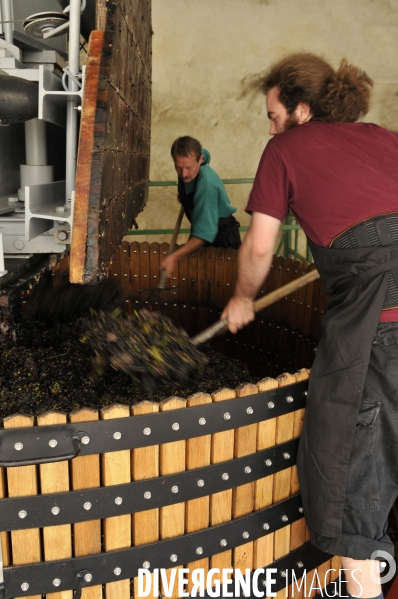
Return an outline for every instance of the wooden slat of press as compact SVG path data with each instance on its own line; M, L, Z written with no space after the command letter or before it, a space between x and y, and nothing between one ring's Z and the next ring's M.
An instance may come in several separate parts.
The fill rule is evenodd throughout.
M33 563L41 561L41 553L40 532L38 528L34 529L11 531L12 565L19 565ZM35 495L38 493L36 466L32 465L30 466L13 467L6 469L8 494L9 497L17 497ZM22 415L18 414L4 418L4 429L34 426L34 417ZM41 596L35 595L32 599L41 599Z
M234 282L233 278L234 272L234 265L236 261L236 257L237 251L231 248L224 249L223 279L222 288L222 304L223 308L226 305L233 293L234 287Z
M0 534L0 540L2 549L3 561L3 566L8 566L10 563L10 533L6 531L2 531ZM0 498L6 498L5 473L5 469L0 467Z
M185 471L186 457L186 440L181 440L160 445L160 475L164 476L175 473ZM160 538L165 539L175 537L184 534L185 524L185 504L182 502L174 505L165 506L160 509ZM161 412L165 411L183 409L186 405L186 400L178 397L170 397L159 403ZM178 597L178 585L175 583L171 596L174 598ZM171 568L166 570L168 582L170 579ZM178 411L175 414L175 423L178 423ZM177 567L178 571L182 566Z
M215 248L215 283L213 299L213 303L216 308L220 310L224 307L223 300L224 274L224 258L225 248Z
M287 468L279 472L274 475L274 491L273 502L276 503L289 497L291 492L291 468ZM294 421L294 413L278 416L276 424L276 445L293 439ZM275 532L275 546L274 559L278 559L288 553L290 549L290 525L288 525ZM284 373L276 378L280 387L296 382L295 375Z
M178 297L180 303L184 303L188 301L188 256L184 256L178 263Z
M159 509L155 508L141 512L134 513L132 522L133 544L135 546L156 542L159 538ZM159 476L159 444L153 446L138 448L134 449L132 453L132 480L136 481ZM131 414L134 416L159 412L159 404L154 402L143 401L131 406ZM134 597L138 598L138 578L136 577L133 582L134 586ZM155 597L153 585L153 578L150 597Z
M148 242L142 242L140 245L140 254L139 252L140 260L140 289L148 290L150 287L150 247ZM148 300L149 296L148 292L142 292L141 296L143 300Z
M140 288L140 244L137 242L132 242L130 245L130 288L129 295L133 295Z
M254 542L254 559L253 568L255 569L263 567L269 564L273 561L273 554L274 534L270 533L262 537ZM254 505L254 509L258 510L272 505L273 499L273 475L255 481ZM257 426L257 451L261 451L269 448L275 446L276 430L276 418L260 422ZM272 390L278 387L278 382L274 379L268 377L258 381L257 386L259 392Z
M194 305L198 304L198 255L200 247L198 251L192 252L188 255L188 296L187 300L189 304Z
M120 262L120 285L123 298L126 298L130 293L130 243L125 241L121 245L119 248Z
M234 457L239 458L256 452L257 428L257 424L252 424L235 429L234 448ZM252 482L237 487L233 491L233 518L237 518L248 514L252 512L254 507L254 483ZM246 568L253 569L253 541L249 542L239 546L234 551L234 569L240 569L243 575ZM255 394L259 391L257 385L251 384L243 384L236 388L236 397L242 397Z
M72 557L72 553L71 524L65 524L63 525L43 527L43 539L44 557L46 561L65 559ZM42 494L49 494L69 491L70 487L69 478L69 465L68 461L43 464L39 465L40 477L40 486ZM67 419L66 415L55 411L50 411L37 416L37 422L39 426L57 425L66 423ZM47 594L47 599L70 599L72 596L72 590L66 590Z
M150 282L149 286L152 290L158 288L160 277L160 247L159 243L155 242L150 244L149 253L150 251L150 277L149 275ZM155 301L159 301L159 293L158 291L155 297Z
M207 303L213 305L214 303L213 299L215 292L215 265L216 261L215 256L215 248L211 246L206 248L206 272L207 294Z
M275 268L275 285L274 289L278 289L283 286L285 274L284 270L285 260L283 257L277 257L275 263L274 270ZM275 320L279 323L283 320L283 300L277 302L273 304L273 309L272 313Z
M159 300L163 307L165 302L169 302L171 295L169 290L171 283L170 279L166 279L165 288L164 290L160 290L159 295ZM164 260L168 254L169 248L169 244L164 242L165 243L160 244L159 251L159 262L162 262L163 258Z
M75 491L92 488L96 488L100 486L100 458L98 454L95 455L79 456L71 461L71 466L72 488ZM94 520L85 522L78 522L73 524L74 556L78 557L101 553L101 520ZM98 411L88 408L85 408L71 412L69 419L71 423L82 422L97 421L99 417ZM102 599L102 585L95 586L82 588L82 599Z
M293 267L292 269L293 261L290 259L284 259L282 266L282 286L292 281L294 278ZM280 305L280 311L281 319L282 323L287 324L291 307L291 301L292 295L287 295L277 303L281 304Z
M206 272L207 256L206 249L203 245L197 250L198 256L198 271L197 275L198 285L198 305L203 306L207 303L208 287L208 282L206 276Z
M79 148L76 175L76 199L74 211L74 217L73 236L71 246L71 283L81 283L84 269L86 254L87 230L91 176L91 170L93 155L94 130L100 66L100 61L104 31L94 31L90 34L87 64L87 78L84 90L82 117L79 140Z
M230 489L211 495L210 500L210 525L212 526L224 523L230 521L232 517L232 489ZM234 429L213 434L211 442L211 464L223 462L234 458ZM228 550L210 557L210 567L222 569L232 567L232 550ZM225 401L236 397L236 391L225 388L212 393L212 398L213 402ZM228 412L228 401L225 405L225 411Z
M101 461L102 485L109 486L131 482L131 474L130 453L129 449L101 454ZM104 519L103 524L104 546L105 551L112 551L118 549L127 548L131 546L131 518L130 514L127 514ZM128 579L118 581L105 584L105 593L106 599L130 599L130 580ZM118 418L129 417L129 407L125 405L115 404L104 407L101 411L101 420L107 420Z
M291 524L291 550L298 548L306 542L306 530L305 519L302 518ZM296 438L300 436L302 428L305 411L305 407L294 412L293 433L293 437ZM297 466L293 465L291 472L291 495L298 493L300 489ZM309 371L304 368L295 373L296 382L298 382L309 379Z
M186 521L185 532L189 533L208 528L210 515L209 511L210 501L210 496L205 496L186 502ZM210 465L211 445L211 435L187 439L186 452L186 469L188 470L202 467ZM187 590L190 594L193 586L191 579L191 574L193 570L199 568L204 570L206 578L209 567L209 558L203 558L190 563L185 566L191 570L187 577L189 579ZM212 397L208 394L199 392L192 395L187 398L187 406L191 407L208 404L212 402Z

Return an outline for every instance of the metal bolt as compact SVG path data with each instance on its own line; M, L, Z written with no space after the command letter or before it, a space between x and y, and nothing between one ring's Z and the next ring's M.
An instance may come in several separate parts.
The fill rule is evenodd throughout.
M242 536L244 539L248 539L249 537L249 533L245 531L246 532L243 532Z
M123 500L122 497L116 497L115 500L115 504L117 505L121 505Z
M290 454L287 452L283 453L284 460L285 459L287 460L290 459Z
M91 573L87 573L86 575L85 573L84 580L86 582L91 582L92 578L93 578Z
M301 513L305 512L304 511L303 507L299 507L299 512Z
M22 519L23 519L27 516L27 512L24 510L22 510L18 512L18 516Z
M228 544L227 543L226 539L222 539L220 542L220 545L224 547Z
M200 479L197 481L197 485L200 487L203 487L205 483L204 484L204 480Z
M143 430L143 434L148 436L149 435L151 434L151 428L147 427Z
M263 588L264 587L268 586L267 585L267 583L265 579L262 581Z
M288 521L288 517L287 515L283 515L282 517L282 521L286 522Z
M270 529L270 525L268 523L264 523L263 525L263 529L265 530L269 530Z
M272 402L268 402L268 408L271 409L275 407L275 404Z
M143 564L143 568L145 569L149 569L150 567L150 562L148 561L144 561Z
M82 437L81 442L81 443L86 445L89 444L90 440L89 436L86 435Z
M308 391L304 391L304 393L303 393L306 398L308 394Z
M226 420L229 420L231 417L230 413L226 412L224 415L224 419Z
M246 410L247 414L251 415L252 413L253 415L253 411L254 411L252 407L248 407Z
M303 562L302 561L298 561L300 562L297 562L297 567L299 568L303 568L304 566Z
M121 436L121 432L116 432L113 434L113 438L116 440L119 440L120 439L122 435Z
M223 473L222 475L222 479L224 480L228 480L229 478L229 474L227 473Z
M282 578L286 578L287 574L286 571L280 571L280 574Z
M60 508L56 506L55 506L51 509L51 513L54 515L58 515L60 512Z
M14 448L18 451L22 450L23 448L23 444L21 442L17 442L14 446Z
M176 485L172 487L171 490L172 493L178 493L179 490L178 485L177 487Z
M151 492L148 491L144 493L144 498L146 499L150 499L151 497Z
M170 561L175 562L176 562L178 558L176 554L172 554L170 557Z
M53 580L53 586L57 587L61 584L61 580L58 578L57 578Z
M116 567L113 572L116 576L119 576L121 573L121 569L120 567Z
M251 473L251 469L248 465L244 470L246 474L247 474Z
M268 458L265 462L266 466L270 467L271 465L272 467L272 461L269 459Z
M286 399L288 403L292 403L294 400L294 398L293 397L289 395L289 396L286 397Z
M49 442L49 446L52 448L56 447L58 443L57 440L53 439L52 438Z
M87 502L83 504L83 508L88 511L89 510L91 509L92 505L90 502Z
M201 555L203 554L203 549L202 547L198 547L196 550L196 554Z
M21 587L22 591L27 591L29 588L29 584L26 582L25 582L21 584Z
M172 425L172 429L175 431L179 430L180 426L179 423L175 423Z
M206 419L204 418L200 418L199 420L199 424L201 425L205 425L206 423Z

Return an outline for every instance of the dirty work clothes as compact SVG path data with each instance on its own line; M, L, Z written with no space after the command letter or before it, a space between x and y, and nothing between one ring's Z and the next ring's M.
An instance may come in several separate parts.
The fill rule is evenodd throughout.
M343 525L346 513L345 505L350 456L353 450L358 416L362 402L370 391L365 386L374 338L388 283L389 269L395 267L398 261L395 257L398 245L348 249L335 249L325 248L309 242L317 266L325 285L326 292L332 296L328 302L328 309L322 321L323 333L311 372L305 420L299 447L298 464L304 511L309 528L313 531L312 542L317 545L317 537L328 537L338 543L342 543ZM352 554L350 548L343 552L340 544L337 553L356 559L367 559L380 545L378 536L373 546L371 538L366 539L366 532L358 553ZM372 386L373 401L383 401L383 381L374 376ZM368 500L368 511L378 509L379 527L384 530L387 516L375 502ZM388 483L383 492L395 495ZM384 370L396 369L394 363ZM358 518L356 509L352 527ZM362 536L361 526L356 535ZM351 527L348 534L355 536ZM384 486L384 476L379 481ZM387 372L383 371L382 378L387 376ZM388 372L390 382L393 374ZM388 512L388 505L382 508Z
M215 240L219 230L219 219L224 219L235 213L237 209L230 205L229 199L224 186L220 178L214 170L209 166L210 158L210 153L206 150L202 148L202 153L204 158L197 176L194 180L186 184L180 179L178 181L178 193L186 215L191 224L191 230L190 235L203 240L211 245ZM224 245L220 247L234 247L231 245Z

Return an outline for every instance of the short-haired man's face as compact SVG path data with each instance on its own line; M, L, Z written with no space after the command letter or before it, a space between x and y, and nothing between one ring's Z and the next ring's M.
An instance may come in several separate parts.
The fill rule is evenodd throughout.
M272 87L269 91L266 97L266 104L268 117L271 121L269 133L273 135L283 132L307 121L312 117L308 105L301 102L292 114L289 114L285 106L279 101L279 89L276 87Z
M194 180L199 173L200 167L203 161L203 155L201 155L199 159L193 154L188 155L190 156L183 156L177 155L173 156L175 168L179 178L185 183L188 183Z

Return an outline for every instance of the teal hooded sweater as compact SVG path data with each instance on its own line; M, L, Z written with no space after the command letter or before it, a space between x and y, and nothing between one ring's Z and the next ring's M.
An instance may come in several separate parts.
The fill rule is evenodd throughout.
M217 235L219 218L225 218L236 212L237 208L231 206L226 190L220 178L217 174L210 166L210 154L206 149L202 148L202 153L204 158L197 176L194 180L186 184L182 180L178 179L178 189L180 197L185 192L186 196L194 191L193 202L193 209L190 220L191 224L191 231L190 235L201 239L207 242L212 243Z

